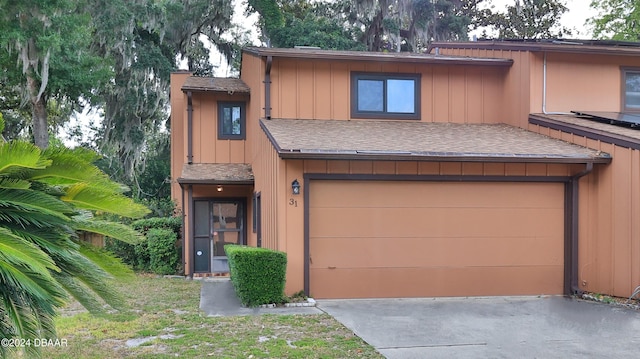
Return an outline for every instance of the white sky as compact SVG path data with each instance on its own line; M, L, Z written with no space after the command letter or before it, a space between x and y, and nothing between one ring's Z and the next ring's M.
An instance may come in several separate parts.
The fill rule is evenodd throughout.
M592 31L586 26L585 22L591 17L595 16L598 13L590 7L590 0L563 0L569 10L561 17L561 24L566 27L572 30L572 35L566 37L570 38L591 39L592 37ZM515 4L515 0L491 0L495 10L504 9ZM482 32L480 31L470 33L479 35Z

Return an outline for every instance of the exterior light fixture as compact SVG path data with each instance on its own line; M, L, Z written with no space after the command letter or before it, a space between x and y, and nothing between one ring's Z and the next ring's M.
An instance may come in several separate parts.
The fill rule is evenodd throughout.
M295 195L299 195L300 193L300 184L298 180L296 179L292 182L291 187L292 185L292 193Z
M218 185L216 189L218 191L216 192L221 192L223 191L223 187L222 185Z

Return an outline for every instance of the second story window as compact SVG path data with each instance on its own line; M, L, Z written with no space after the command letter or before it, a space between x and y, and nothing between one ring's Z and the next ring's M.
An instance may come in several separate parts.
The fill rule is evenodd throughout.
M245 139L245 111L246 107L244 102L218 102L218 139Z
M623 68L622 71L623 88L622 101L622 112L636 112L640 111L640 68L630 69L632 68Z
M400 119L420 119L420 74L396 74L356 73L351 74L351 117L356 118L377 118Z

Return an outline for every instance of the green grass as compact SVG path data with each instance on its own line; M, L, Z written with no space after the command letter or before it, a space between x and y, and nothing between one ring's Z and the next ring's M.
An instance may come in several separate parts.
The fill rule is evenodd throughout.
M43 358L176 358L354 358L384 358L370 346L328 315L275 315L220 317L206 317L199 310L200 282L181 279L158 278L151 276L137 275L132 280L120 281L117 289L123 293L128 304L127 310L98 317L79 311L75 304L66 309L57 319L58 337L67 341L67 346L43 348ZM137 346L127 346L127 340L146 339L147 341Z

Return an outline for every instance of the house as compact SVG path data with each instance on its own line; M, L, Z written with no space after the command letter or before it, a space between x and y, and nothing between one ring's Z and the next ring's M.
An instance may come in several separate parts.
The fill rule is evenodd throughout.
M186 274L197 276L226 271L224 243L238 243L281 250L288 254L286 293L303 290L317 298L346 298L565 294L588 291L627 297L640 282L640 221L634 220L640 212L640 132L626 125L639 107L640 45L592 41L574 43L546 41L482 41L461 43L434 43L428 54L350 52L312 49L247 48L243 50L240 79L192 77L189 72L175 72L171 80L172 194L184 218L184 260Z

